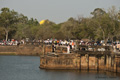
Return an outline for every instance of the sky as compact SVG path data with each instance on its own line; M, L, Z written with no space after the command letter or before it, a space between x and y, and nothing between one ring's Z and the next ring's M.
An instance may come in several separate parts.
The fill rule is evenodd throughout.
M11 11L12 9L19 13L21 13L28 17L29 19L32 18L37 19L39 21L48 19L49 20L58 24L59 23L61 23L66 21L71 17L76 18L76 20L78 16L89 17L92 15L90 13L94 11L95 8L101 8L106 10L106 11L113 6L115 6L117 10L120 10L120 0L0 0L0 9L4 7L6 7L10 8Z

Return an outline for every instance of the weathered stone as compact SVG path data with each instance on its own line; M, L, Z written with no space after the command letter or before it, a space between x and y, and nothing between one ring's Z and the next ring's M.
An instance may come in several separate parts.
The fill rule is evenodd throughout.
M40 68L49 69L77 69L84 70L82 69L87 70L98 70L103 71L101 70L105 71L108 70L106 71L119 72L120 74L120 55L111 54L111 51L110 50L104 51L82 51L76 50L78 51L72 51L74 52L69 54L65 53L61 52L62 53L49 53L45 55L46 56L40 58ZM56 48L60 50L62 48Z

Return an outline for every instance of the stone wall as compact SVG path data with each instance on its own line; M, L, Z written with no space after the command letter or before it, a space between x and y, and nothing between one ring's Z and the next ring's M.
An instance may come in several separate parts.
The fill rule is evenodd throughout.
M30 46L26 45L21 45L23 46L0 46L0 53L2 53L4 55L6 53L10 54L15 53L15 55L39 55L43 53L41 53L42 47L40 46L32 46L28 45Z
M16 52L17 47L15 46L0 46L0 52Z
M120 74L120 56L116 56L115 63L116 61L116 68L117 72L119 72Z
M78 55L72 54L64 54L54 55L54 57L52 53L51 55L44 57L42 56L40 60L42 60L40 62L40 66L41 68L52 69L79 69L80 67L79 62L80 64L80 60L78 56L77 58Z
M17 55L38 55L42 54L41 51L42 51L42 47L40 46L19 46L18 48L17 46L16 52L17 50Z
M52 51L52 47L49 45L44 45L44 49L45 49L43 53L43 49L43 46L41 45L37 45L25 44L27 45L13 46L0 46L0 54L4 54L3 55L7 53L10 54L14 53L16 55L42 55L44 53L47 54L47 53ZM63 53L63 52L67 52L67 49L63 47L56 47L56 52Z
M96 56L96 54L92 55L88 54L83 54L83 55L75 53L71 54L66 54L60 53L62 54L58 53L59 54L54 53L50 53L46 55L45 55L40 58L40 68L49 69L74 69L89 70L98 70L103 71L101 70L106 71L116 72L120 73L120 57L116 55L114 56L110 55L106 55L102 54L102 56Z

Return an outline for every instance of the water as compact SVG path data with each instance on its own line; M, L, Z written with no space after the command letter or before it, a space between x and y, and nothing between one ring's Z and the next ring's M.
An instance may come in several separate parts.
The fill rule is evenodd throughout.
M71 70L51 70L39 69L40 59L39 57L33 56L0 56L0 80L120 80L120 76L119 74L115 74L110 72L99 72L93 71L87 72L87 71Z

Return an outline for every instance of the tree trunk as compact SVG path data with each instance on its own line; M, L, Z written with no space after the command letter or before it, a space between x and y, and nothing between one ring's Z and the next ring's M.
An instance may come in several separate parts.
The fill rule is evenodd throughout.
M105 43L106 46L107 44L107 39L104 39Z
M8 30L5 30L6 36L6 42L8 39Z
M103 36L104 42L105 40L105 45L107 45L107 39L106 39L104 30L101 28Z

